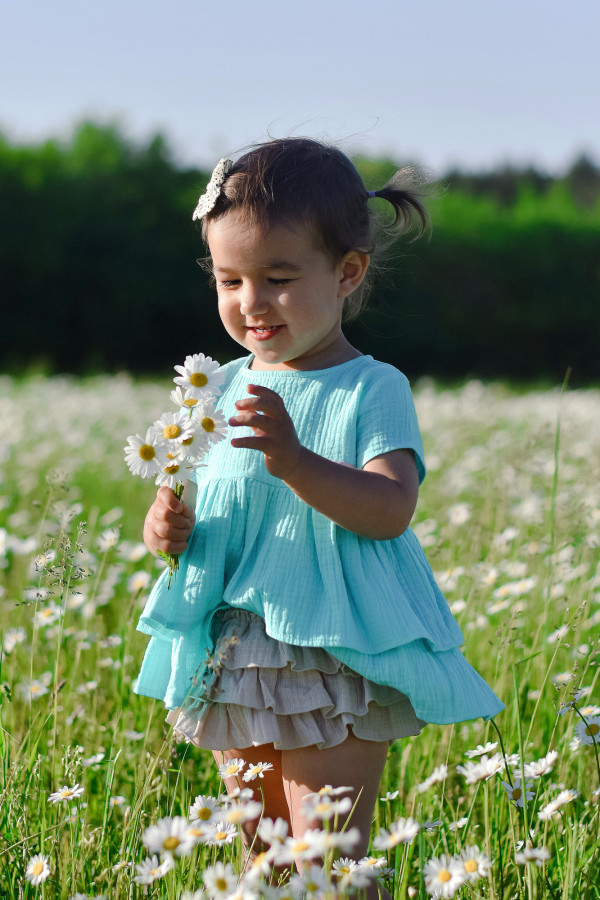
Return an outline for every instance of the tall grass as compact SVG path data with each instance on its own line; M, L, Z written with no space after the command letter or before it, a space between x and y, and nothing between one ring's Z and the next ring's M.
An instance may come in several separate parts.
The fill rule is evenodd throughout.
M373 824L374 839L401 818L413 817L421 827L417 836L375 856L387 855L386 885L395 898L427 896L427 861L474 846L490 860L489 874L453 893L459 897L521 898L599 898L600 894L597 721L598 641L600 618L600 397L599 391L515 392L505 386L473 382L451 389L424 382L414 391L429 464L414 526L465 636L465 654L507 705L496 721L427 727L420 736L392 744ZM232 860L240 872L240 842L217 849L202 843L148 886L133 881L148 852L142 839L148 827L162 817L186 816L197 794L217 796L223 791L210 753L180 742L165 724L162 704L131 693L146 639L135 631L136 620L159 568L140 543L141 522L154 488L130 477L121 458L125 435L140 429L162 409L165 386L141 385L123 376L80 382L65 378L0 381L3 440L0 459L0 565L2 617L1 708L0 897L12 898L93 896L174 898L201 887L203 875L217 860ZM502 753L510 764L487 779L468 779L469 751L490 742L487 757ZM47 857L50 875L35 886L25 875L29 862L38 852ZM547 773L528 779L525 767L555 749L558 755ZM71 799L49 802L50 794L79 783L84 791ZM575 793L551 814L538 813L567 788ZM275 896L266 885L242 886L239 896ZM546 848L547 860L520 862L527 848ZM529 802L518 806L518 779L531 782ZM439 780L425 781L440 766Z

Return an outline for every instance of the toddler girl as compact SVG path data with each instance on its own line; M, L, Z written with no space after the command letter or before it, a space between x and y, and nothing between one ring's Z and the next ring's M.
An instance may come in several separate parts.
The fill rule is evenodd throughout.
M360 353L343 335L342 320L356 316L364 296L376 229L370 197L382 197L393 206L398 231L427 224L424 208L397 175L379 191L367 192L353 164L341 151L309 139L289 138L258 145L233 164L222 160L193 216L201 219L223 324L232 338L250 353L224 366L226 379L218 404L232 429L233 439L213 445L205 468L197 470L195 511L162 487L146 518L144 537L149 550L183 554L177 579L166 592L166 574L159 580L140 619L140 630L152 636L136 686L137 692L162 699L170 710L167 720L198 746L213 750L219 763L241 757L252 764L270 763L274 769L262 780L266 816L283 818L296 836L312 825L301 798L326 784L349 787L356 805L349 823L360 831L355 858L366 854L374 804L390 741L419 733L426 723L448 723L496 715L504 706L459 651L463 638L409 525L425 471L422 443L407 379L395 368ZM205 666L207 647L213 660Z

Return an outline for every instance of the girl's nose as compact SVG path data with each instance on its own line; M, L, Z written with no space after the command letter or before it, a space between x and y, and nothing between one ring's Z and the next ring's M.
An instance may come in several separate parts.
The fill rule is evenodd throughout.
M240 312L245 316L253 317L265 313L268 308L268 301L264 294L256 287L249 285L245 285L243 289L242 296L240 300Z

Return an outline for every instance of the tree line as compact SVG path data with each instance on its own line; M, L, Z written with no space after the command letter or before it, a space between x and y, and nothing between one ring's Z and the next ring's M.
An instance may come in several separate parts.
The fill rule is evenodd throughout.
M222 361L240 354L219 323L214 292L195 260L206 253L190 214L210 173L177 165L163 136L157 135L142 145L132 143L115 127L83 122L68 141L21 146L0 138L0 260L5 307L1 369L12 373L36 369L82 373L124 369L143 374L161 374L188 353L203 351ZM561 380L570 367L573 383L590 383L599 379L598 344L600 324L600 168L583 155L560 177L529 169L504 168L486 173L448 172L433 185L428 202L433 220L432 237L413 243L405 240L394 245L368 310L346 330L362 351L394 364L413 377L428 374L443 378L484 377ZM368 188L380 187L395 167L389 160L355 160Z

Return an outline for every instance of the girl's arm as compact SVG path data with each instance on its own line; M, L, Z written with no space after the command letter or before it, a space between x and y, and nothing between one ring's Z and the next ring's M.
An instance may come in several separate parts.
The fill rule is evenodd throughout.
M273 391L262 386L248 385L248 392L254 396L236 402L238 414L228 422L233 426L250 426L254 431L254 437L232 439L233 446L262 450L266 467L271 474L282 479L302 500L344 528L365 537L377 540L387 540L402 534L410 523L416 505L419 482L417 468L412 451L399 449L370 460L362 470L329 460L314 453L301 445L281 397Z

